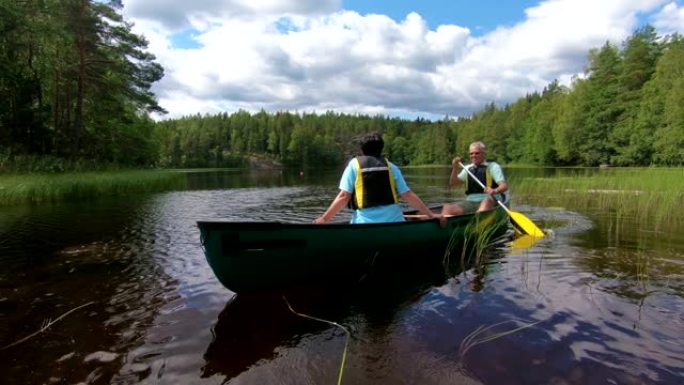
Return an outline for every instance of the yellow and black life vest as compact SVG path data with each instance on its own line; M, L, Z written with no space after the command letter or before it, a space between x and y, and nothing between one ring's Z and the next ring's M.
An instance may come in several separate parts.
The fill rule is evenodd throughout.
M492 188L497 188L498 184L494 181L488 168L489 162L484 162L478 166L472 165L468 166L468 168L474 176L475 176L486 186ZM473 194L484 193L484 189L475 181L471 179L473 178L468 174L465 181L466 185L466 195Z
M400 202L397 194L395 180L388 160L379 157L367 156L359 156L354 159L354 163L356 168L356 176L352 198L349 204L352 209L373 207L392 204Z

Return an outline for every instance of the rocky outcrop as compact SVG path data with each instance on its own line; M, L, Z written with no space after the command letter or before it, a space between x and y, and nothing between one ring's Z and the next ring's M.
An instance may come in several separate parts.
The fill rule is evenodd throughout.
M273 170L283 169L283 165L279 162L275 161L275 160L260 156L251 155L246 157L245 157L248 167L252 169Z

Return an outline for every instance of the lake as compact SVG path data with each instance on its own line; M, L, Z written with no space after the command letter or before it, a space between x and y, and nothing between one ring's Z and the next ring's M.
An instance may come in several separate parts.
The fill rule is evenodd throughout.
M344 352L343 384L681 384L684 377L684 235L682 226L655 230L632 218L617 218L609 213L576 212L567 207L540 207L513 196L513 206L551 234L530 246L504 241L485 251L483 261L447 277L403 275L374 286L301 288L284 298L278 293L238 297L220 285L205 260L196 225L197 220L219 220L309 222L324 211L336 193L341 169L318 174L244 170L187 174L188 188L183 191L108 198L96 201L0 208L0 368L5 384L336 384ZM428 203L443 203L463 194L445 190L448 168L414 168L403 170L409 185ZM506 169L509 179L577 172L571 169ZM349 330L349 338L339 327L297 316L287 308L285 300L298 312L336 322ZM350 218L347 210L335 219Z

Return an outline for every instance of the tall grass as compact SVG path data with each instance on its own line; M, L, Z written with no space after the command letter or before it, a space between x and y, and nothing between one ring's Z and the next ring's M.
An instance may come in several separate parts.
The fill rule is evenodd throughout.
M528 203L541 206L561 206L579 210L587 210L610 213L619 218L629 218L652 223L657 226L684 223L683 209L684 195L684 168L663 169L643 168L610 168L588 175L565 177L537 178L526 178L510 181L517 199L521 199Z
M469 265L478 266L486 262L485 257L485 251L496 241L497 237L501 235L502 229L507 226L508 216L504 216L498 215L494 212L488 212L475 215L467 224L465 227L457 226L453 231L445 251L443 258L443 265L447 274L452 276L451 265L452 265L451 256L456 251L460 251L459 265L456 271L465 271Z
M186 178L182 173L170 171L146 170L133 170L131 171L79 172L52 174L0 175L0 205L12 205L26 203L33 204L51 202L95 199L104 196L111 196L160 191L185 188Z

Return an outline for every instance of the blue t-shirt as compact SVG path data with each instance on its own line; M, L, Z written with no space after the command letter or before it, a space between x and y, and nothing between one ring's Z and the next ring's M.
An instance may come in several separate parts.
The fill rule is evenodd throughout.
M379 206L354 210L350 223L358 224L363 223L396 222L405 221L401 208L398 203L389 205ZM354 159L352 159L346 167L342 175L339 185L340 189L350 193L354 193L354 188L357 175ZM410 191L399 168L391 162L388 162L395 180L398 196Z
M485 162L487 169L490 174L492 178L497 184L505 180L501 166L495 162ZM468 194L465 200L475 202L480 202L489 196L485 193L477 193L473 194ZM466 181L467 173L465 169L462 169L458 176L461 181ZM469 168L473 166L472 164L468 164L465 168Z

